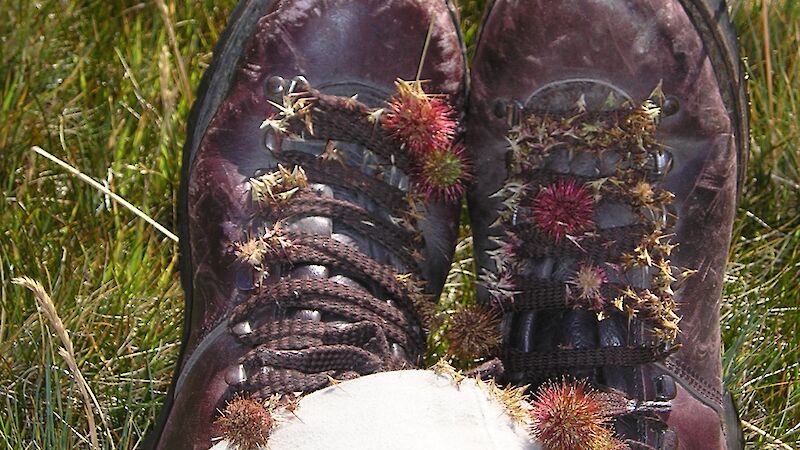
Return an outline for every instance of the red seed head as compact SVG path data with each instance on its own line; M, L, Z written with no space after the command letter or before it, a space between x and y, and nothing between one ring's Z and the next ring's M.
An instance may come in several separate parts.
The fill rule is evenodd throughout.
M452 143L456 129L455 111L443 98L429 95L422 90L420 83L414 81L410 82L399 80L396 82L397 92L390 100L388 110L383 117L382 126L407 147L414 155L434 150L448 148Z
M531 412L531 433L546 449L573 450L596 450L614 448L618 443L610 429L609 422L602 400L582 382L563 380L559 383L553 381L544 385L535 394Z
M453 202L460 200L465 191L467 182L471 180L471 165L465 154L463 144L457 144L449 148L433 150L421 155L417 159L417 165L413 172L413 177L415 184L415 190L426 200Z
M590 263L581 263L575 274L567 281L570 285L575 287L576 292L573 295L577 305L586 307L596 312L602 311L605 307L607 302L602 294L601 290L603 286L608 280L605 270Z
M537 228L556 242L558 242L566 236L575 236L593 228L593 199L586 187L577 183L573 180L560 180L547 187L541 189L532 202L532 210Z
M230 442L235 447L242 450L253 450L266 447L268 442L269 436L275 425L275 421L265 405L255 400L240 397L236 397L228 404L220 417L216 420L215 425L219 427L223 438Z

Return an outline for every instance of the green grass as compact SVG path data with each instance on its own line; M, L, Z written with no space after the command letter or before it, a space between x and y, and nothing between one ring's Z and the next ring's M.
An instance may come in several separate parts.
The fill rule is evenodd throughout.
M43 282L74 342L78 366L96 395L110 423L111 442L98 431L104 448L133 448L140 442L162 402L177 354L182 318L182 298L176 270L176 245L150 226L28 149L37 144L97 179L105 180L111 189L138 206L169 229L175 229L175 202L185 122L190 103L169 39L165 20L155 3L117 0L57 1L2 0L0 22L0 242L0 448L71 448L87 446L88 430L81 394L58 350L60 343L28 292L8 281L24 274ZM800 1L773 0L763 18L761 1L738 1L734 9L750 80L753 119L751 163L738 216L723 306L726 383L738 399L751 448L792 448L800 446L800 220L800 166L798 113L800 90ZM171 3L169 19L188 73L188 82L193 89L210 60L212 48L235 1L195 0ZM469 240L464 241L445 293L445 308L464 299L464 288L471 285ZM462 1L468 41L474 38L483 0Z

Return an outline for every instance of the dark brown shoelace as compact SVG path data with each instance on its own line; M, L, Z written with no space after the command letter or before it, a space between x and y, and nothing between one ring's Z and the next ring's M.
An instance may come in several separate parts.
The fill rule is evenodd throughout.
M341 161L331 160L300 151L285 151L272 154L288 167L302 167L311 183L325 184L342 191L365 196L385 211L386 216L377 216L361 205L345 200L323 196L309 188L299 188L284 200L254 205L255 221L269 225L272 231L278 230L285 245L272 249L260 265L282 274L289 268L300 265L324 266L357 282L359 287L340 283L328 278L295 278L284 276L274 283L258 287L230 313L231 332L243 343L253 348L239 361L248 374L246 380L232 387L231 393L244 390L255 398L265 399L275 394L312 391L325 387L335 380L344 380L367 374L413 366L425 351L425 334L414 303L428 300L419 287L417 250L422 238L411 227L416 212L404 191ZM301 119L290 121L290 134L312 136L317 140L343 141L361 145L387 164L407 172L409 164L398 144L382 130L368 121L368 107L350 99L328 96L309 90L307 95L314 98L313 133ZM325 236L295 232L280 232L282 224L304 217L328 217L346 229L377 244L400 261L408 273L400 273L397 268L379 262L355 247ZM289 317L286 312L313 311L321 314L321 321ZM251 324L266 316L262 325L251 328Z

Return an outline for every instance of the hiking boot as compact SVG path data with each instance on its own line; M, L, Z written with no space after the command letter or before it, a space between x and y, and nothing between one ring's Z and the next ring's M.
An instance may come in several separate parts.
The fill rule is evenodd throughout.
M722 384L719 308L731 231L748 150L747 104L735 37L724 2L717 0L651 0L522 2L495 0L485 16L472 71L467 140L477 172L468 196L477 262L482 271L479 297L502 313L504 379L517 385L547 386L552 393L571 379L623 401L607 411L622 448L694 449L742 448L741 432L733 403ZM589 439L580 446L545 431L537 436L552 448L607 448Z
M311 392L337 381L381 371L417 367L427 341L421 315L441 291L457 236L460 197L468 177L467 164L458 143L458 118L465 95L465 59L453 7L443 0L364 1L328 0L243 0L236 8L216 48L211 65L200 84L198 99L192 109L184 153L179 205L182 283L186 294L185 331L175 377L150 445L162 449L208 449L231 419L228 407L237 401L250 401L250 413L285 394ZM228 439L241 448L265 446L261 435Z

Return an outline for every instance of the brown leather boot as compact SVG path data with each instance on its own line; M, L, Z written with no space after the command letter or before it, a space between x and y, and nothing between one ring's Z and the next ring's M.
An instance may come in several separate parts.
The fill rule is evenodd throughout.
M444 0L241 0L215 50L213 62L203 78L191 116L184 153L180 202L181 271L186 297L185 333L176 375L150 445L162 449L208 449L221 433L218 418L231 400L246 398L260 403L276 394L312 391L327 386L332 381L386 370L416 367L426 345L420 311L440 293L454 249L466 162L454 142L460 131L456 124L466 94L465 59L453 7ZM449 163L442 178L437 170L439 159ZM434 126L418 117L439 119ZM424 66L417 71L425 48Z
M747 104L735 36L722 0L598 0L520 1L498 0L489 3L473 66L467 142L478 170L468 197L478 262L483 271L480 297L503 312L503 355L507 382L536 385L565 376L588 380L595 388L624 395L631 401L611 412L617 436L630 448L692 449L742 448L741 433L732 401L722 388L719 306L737 196L746 164L748 137ZM572 448L554 441L553 448Z

